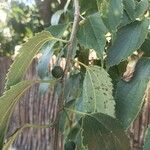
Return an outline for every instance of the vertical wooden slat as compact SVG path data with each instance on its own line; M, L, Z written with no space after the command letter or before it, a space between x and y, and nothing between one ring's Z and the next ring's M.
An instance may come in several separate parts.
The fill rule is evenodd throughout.
M39 95L38 92L38 85L34 85L33 87L28 90L16 107L10 123L10 127L8 131L8 136L17 128L22 125L26 123L42 124L46 124L55 119L56 115L57 99L57 95L55 95L54 90L52 87L47 93L43 95ZM18 138L15 142L13 146L18 150L52 150L54 131L53 129L25 129L23 133ZM132 150L142 150L143 142L143 138L145 134L145 131L150 121L150 89L148 92L147 101L144 105L142 110L135 121L130 129L130 134L132 146ZM0 96L4 90L5 76L5 75L12 61L8 58L4 57L0 57ZM27 73L25 78L28 79L33 79L37 78L36 73L35 64L36 66L36 61L34 61ZM60 145L59 150L63 149L63 139L61 135L59 136L60 140Z

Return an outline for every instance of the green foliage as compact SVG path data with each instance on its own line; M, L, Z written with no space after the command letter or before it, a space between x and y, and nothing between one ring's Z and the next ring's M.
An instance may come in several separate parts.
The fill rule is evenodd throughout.
M150 57L150 49L149 51L150 45L150 32L149 32L147 37L142 45L140 49L144 52L144 56L149 57Z
M23 77L32 61L34 56L37 54L40 49L45 43L49 41L56 40L49 32L48 32L45 31L38 34L34 37L30 39L27 43L25 43L21 49L19 54L16 59L11 66L7 75L7 77L6 88L9 89L10 87L10 86L14 85L22 80ZM18 70L19 67L19 72Z
M145 142L143 150L149 150L150 144L150 125L147 129L145 140Z
M94 112L100 112L115 117L115 103L114 99L112 95L113 86L112 85L111 80L109 76L106 71L102 68L97 66L90 66L92 67L87 67L85 77L83 84L83 102L84 110L89 113Z
M55 51L54 46L55 45L57 41L55 40L56 41L52 40L54 41L50 41L45 44L41 49L40 51L43 55L41 57L38 62L37 69L38 74L41 79L43 79L47 77L48 79L50 72L49 74L48 68L49 62L51 59ZM62 38L63 34L64 33L68 26L68 24L61 24L57 25L51 26L48 28L45 29L50 32L52 35L53 36L58 38Z
M82 143L79 148L79 149L88 150L100 150L98 149L108 150L112 149L119 150L130 150L130 145L129 140L120 123L115 119L105 114L99 113L93 113L95 114L86 115L82 117L77 126L73 128L68 136L67 141L71 141L78 142L75 140L80 139Z
M41 80L49 80L43 82L39 80L35 82L40 82L40 90L44 93L51 83L52 75L57 78L57 82L52 80L54 84L58 96L57 117L54 122L55 128L58 128L65 138L64 145L65 149L72 149L95 150L103 149L104 150L131 150L127 132L127 130L140 111L144 100L145 93L149 85L150 68L149 47L149 19L148 8L149 0L144 0L140 1L136 0L110 0L106 1L102 0L80 0L81 11L80 15L76 12L74 16L72 1L68 3L67 9L55 12L51 21L53 25L47 28L42 32L37 34L24 44L15 60L11 66L7 75L6 86L4 95L0 99L0 147L3 148L3 143L9 120L11 114L15 105L21 96L35 81L22 81L25 74L34 57L39 52L43 53L37 66L37 73ZM139 60L131 60L135 64L131 67L132 71L128 70L127 63L132 57L133 53L138 57L146 57ZM121 79L126 67L129 72L129 76L133 76L128 82ZM56 55L56 63L52 72L48 67L53 55ZM61 60L65 58L67 62L65 66L65 74L60 64ZM8 140L8 145L13 142L18 133L14 133L12 139ZM149 140L149 132L147 135L145 149L148 147ZM144 56L138 56L140 51L144 52ZM23 14L22 9L15 9L21 14ZM75 0L75 10L80 7L76 7L78 0ZM96 56L91 55L91 52L96 52ZM17 21L20 16L15 16Z
M123 0L123 2L125 10L129 16L131 20L132 18L132 21L135 17L135 13L134 15L135 12L134 9L135 11L135 5L136 7L135 2L134 0Z
M65 143L64 149L67 150L75 150L75 143L72 141L67 141L69 142Z
M39 15L38 10L36 6L28 6L23 3L21 3L17 1L11 1L10 6L6 6L9 8L5 8L5 6L2 10L7 13L7 22L4 26L0 27L0 44L1 42L0 51L0 55L6 55L13 54L15 49L15 46L18 45L22 44L22 43L27 41L27 39L32 37L34 34L43 30L43 27L42 22ZM9 36L4 32L5 30L6 29L10 30ZM8 3L7 5L9 5ZM0 23L1 25L1 21Z
M149 79L150 73L150 59L148 58L144 58L140 60L139 61L136 67L133 78L132 77L131 81L127 82L120 80L117 86L116 93L116 112L117 116L121 122L122 122L125 129L129 128L130 125L136 117L141 109L144 99L145 92L147 88L150 78Z
M148 33L149 20L147 19L145 19L141 21L135 21L135 22L123 27L119 30L118 30L117 34L116 39L112 45L108 50L108 62L110 66L112 66L118 64L123 60L124 60L129 56L135 51L138 50L143 43Z
M107 28L111 31L115 31L116 29L119 25L120 24L123 13L123 7L122 0L106 0L108 1L104 0L97 0L97 4L102 18Z
M78 38L80 44L82 44L86 47L84 48L89 48L93 49L92 48L96 50L98 54L103 55L104 48L106 43L105 35L107 31L107 30L101 18L99 13L94 13L96 14L93 14L87 17L87 19L82 22L78 32L77 38Z
M123 129L119 122L113 118L110 117L106 115L97 113L97 114L88 115L84 117L80 125L81 125L82 130L81 133L84 148L90 150L108 149L123 150L130 150L130 147L129 140L125 134Z

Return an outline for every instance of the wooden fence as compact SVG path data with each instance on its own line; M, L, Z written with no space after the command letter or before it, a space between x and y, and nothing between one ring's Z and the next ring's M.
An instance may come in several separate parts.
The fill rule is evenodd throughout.
M38 91L39 87L38 85L34 85L33 87L29 89L26 93L21 99L21 100L17 105L12 116L9 126L9 128L7 136L10 136L16 129L17 128L27 123L40 124L47 124L55 119L57 102L57 95L54 94L54 90L52 87L46 94L42 95L39 95ZM55 133L54 129L34 129L30 128L32 129L25 129L15 142L13 146L14 147L18 150L52 150L54 131ZM135 150L142 150L143 142L144 142L143 138L145 134L145 131L150 121L150 91L146 98L145 104L143 106L143 110L142 110L130 129L129 130L129 134L131 139L132 149ZM6 72L7 72L9 67L12 62L9 58L4 57L0 57L0 94L2 94L4 85ZM26 75L25 79L33 79L37 78L36 74L35 63L36 65L36 60L34 60ZM63 140L62 136L60 134L60 143L59 150L63 150L62 140Z

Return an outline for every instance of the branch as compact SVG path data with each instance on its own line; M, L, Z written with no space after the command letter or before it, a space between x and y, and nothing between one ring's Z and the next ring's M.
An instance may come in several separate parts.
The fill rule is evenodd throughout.
M73 45L75 41L76 37L76 35L80 19L80 11L79 0L74 0L75 11L74 15L74 19L71 35L69 41L67 54L66 63L64 74L64 81L66 77L67 79L67 74L70 68L70 63L73 51Z
M68 73L70 70L71 59L72 57L73 51L73 47L76 37L77 30L79 25L80 17L80 11L79 0L74 0L74 5L75 9L73 25L72 30L68 44L68 48L67 52L66 63L64 73L64 75L62 79L62 92L59 96L58 101L58 109L56 118L55 122L57 123L56 126L55 130L54 147L53 149L56 150L58 150L58 145L59 129L58 130L59 126L60 114L60 110L62 110L64 102L64 92L66 84L67 76L68 78Z

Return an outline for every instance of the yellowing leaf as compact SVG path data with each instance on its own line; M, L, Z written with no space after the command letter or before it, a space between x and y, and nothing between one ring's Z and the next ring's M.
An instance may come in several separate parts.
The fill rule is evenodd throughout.
M58 40L52 36L49 32L45 31L38 34L32 38L26 43L24 44L15 60L11 66L7 75L7 81L5 87L7 89L11 88L9 87L13 85L14 85L22 80L22 79L26 72L34 57L40 49L47 41L56 40Z
M9 119L13 110L13 109L15 105L19 100L19 99L27 89L33 85L36 81L24 81L20 82L14 86L12 86L8 91L7 90L1 98L0 96L0 149L2 149L4 140L4 137L7 130Z

